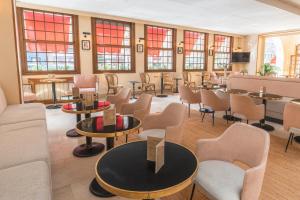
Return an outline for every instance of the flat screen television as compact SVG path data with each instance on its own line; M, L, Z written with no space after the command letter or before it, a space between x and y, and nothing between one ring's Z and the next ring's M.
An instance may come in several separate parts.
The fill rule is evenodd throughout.
M232 55L232 62L234 63L245 62L249 62L250 58L250 52L233 52Z

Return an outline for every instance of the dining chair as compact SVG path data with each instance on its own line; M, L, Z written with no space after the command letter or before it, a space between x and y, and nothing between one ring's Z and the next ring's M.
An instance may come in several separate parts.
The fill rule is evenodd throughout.
M115 105L116 111L118 113L120 113L122 105L123 104L128 103L131 95L131 89L129 88L121 88L117 94L113 95L107 95L107 101L111 102L110 103Z
M184 85L188 86L194 89L196 88L196 83L192 81L192 77L190 72L184 72L182 73L183 77Z
M288 141L286 145L285 151L286 153L289 145L289 144L293 142L295 134L298 135L300 135L300 105L298 104L289 102L288 104L287 102L284 108L283 119L283 124L284 130L288 132L289 134L289 136Z
M25 83L22 85L23 93L23 101L26 103L31 103L37 100L37 96L35 92L34 93L33 84L29 83Z
M82 94L83 93L96 93L97 91L97 86L96 88L97 82L98 80L96 75L92 74L85 75L81 74L80 74L73 76L74 86L74 87L79 88L79 92Z
M122 85L119 85L118 77L117 74L109 73L107 74L105 74L105 76L107 84L107 95L109 94L110 90L113 90L113 94L116 94L117 93L119 89L123 87Z
M201 110L201 93L199 92L193 92L191 88L185 85L181 85L180 87L179 85L179 95L182 102L183 103L187 103L188 105L188 115L190 118L190 105L193 104L199 104Z
M155 93L155 97L156 95L155 83L151 83L150 81L150 77L148 73L140 73L140 77L142 85L142 90L143 92L152 91Z
M230 102L231 112L233 116L246 120L248 125L249 120L262 121L260 120L264 119L264 106L263 104L257 105L250 96L235 94L230 94Z
M139 134L138 135L139 138L143 140L147 140L147 137L150 136L164 138L168 141L179 142L181 141L182 137L182 127L184 120L186 117L186 107L183 105L179 103L171 103L160 113L155 113L145 116L142 126L143 131Z
M230 106L230 105L229 101L227 97L223 92L217 91L216 93L212 90L206 89L202 89L200 90L201 94L201 99L202 103L204 106L204 108L202 108L203 115L202 118L202 123L206 113L211 113L212 115L212 124L214 127L215 116L215 112L220 111L225 111L226 116ZM228 120L227 118L227 122L228 124Z
M173 91L174 84L172 76L170 73L163 73L163 86L164 90L169 89L171 91Z
M219 137L212 139L202 139L198 140L196 153L199 163L199 168L190 198L192 200L196 184L202 188L207 196L212 199L225 200L258 200L260 195L267 163L270 141L270 137L268 133L263 130L244 123L235 123L225 130L225 132ZM241 167L246 165L247 167Z

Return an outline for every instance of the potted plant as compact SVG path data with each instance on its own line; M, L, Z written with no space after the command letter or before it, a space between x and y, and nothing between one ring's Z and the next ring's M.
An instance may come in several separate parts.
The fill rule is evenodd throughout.
M269 63L264 63L266 64L263 64L260 71L259 72L260 76L264 76L276 73L276 66L274 66Z

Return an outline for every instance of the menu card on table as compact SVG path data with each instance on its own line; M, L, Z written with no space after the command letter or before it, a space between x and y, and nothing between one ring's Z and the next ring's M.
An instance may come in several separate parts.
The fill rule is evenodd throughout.
M161 138L149 136L147 138L147 160L151 162L149 163L153 163L154 161L155 165L152 167L155 167L154 170L155 173L159 173L158 172L162 167L164 164L164 160L165 160L164 156L165 140L164 138Z
M116 123L116 110L114 106L113 105L110 109L106 110L103 111L103 125L106 126L111 125L115 125Z

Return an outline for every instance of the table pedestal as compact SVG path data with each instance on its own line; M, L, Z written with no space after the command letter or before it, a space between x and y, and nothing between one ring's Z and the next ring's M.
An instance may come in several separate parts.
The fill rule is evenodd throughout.
M161 75L161 87L160 91L161 89L160 94L156 95L158 97L168 97L168 95L164 94L163 93L163 86L164 82L163 79L163 75Z
M97 181L95 177L90 184L89 188L90 192L96 196L101 197L106 197L106 198L115 196L115 195L107 191L100 186ZM114 138L106 138L107 146L107 150L109 150L114 147Z
M92 142L92 138L90 137L86 137L86 144L84 144L80 145L73 150L73 155L77 157L88 157L95 156L102 152L104 149L104 145L101 143Z
M131 99L137 99L136 94L135 88L135 84L139 82L132 82L131 81L133 90Z
M52 92L53 100L53 104L51 105L46 106L47 109L57 109L61 108L61 105L58 105L56 101L57 101L56 96L56 83L54 82L51 83L52 87Z
M178 81L179 83L179 80L182 80L179 78L175 78L175 82L176 86L175 84L176 88L175 86L175 92L173 93L179 93L178 87L179 85Z
M264 119L259 122L261 123L253 123L252 125L265 130L268 131L274 131L274 127L265 123L266 116L267 100L265 99L263 99L264 109L265 113L264 111Z
M66 136L69 137L80 137L83 135L78 134L75 129L70 129L72 130L68 130L66 133ZM81 114L77 114L76 117L77 124L80 120L81 122Z

